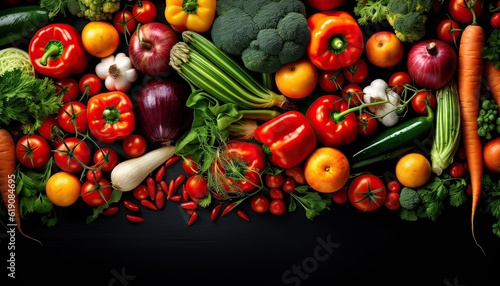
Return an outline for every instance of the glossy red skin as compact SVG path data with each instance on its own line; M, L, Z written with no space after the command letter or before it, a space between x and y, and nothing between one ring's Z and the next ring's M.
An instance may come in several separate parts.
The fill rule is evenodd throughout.
M266 196L262 195L254 195L251 199L250 204L253 211L257 213L264 213L268 211L270 203L268 198Z
M371 115L369 113L363 112L357 116L358 124L358 134L363 135L370 135L374 133L377 129L378 124L376 119Z
M89 97L93 96L101 92L102 86L102 82L100 78L95 74L90 73L82 76L79 81L78 85L81 93L86 95Z
M207 196L209 191L208 187L208 183L207 179L202 175L204 174L197 174L192 176L191 176L186 180L185 187L186 191L191 198L194 199L201 199Z
M364 81L367 77L368 75L368 66L366 62L362 59L360 58L353 64L343 68L342 70L343 74L345 80L351 83L360 83Z
M284 201L280 199L275 199L270 202L269 211L274 215L283 215L286 211L286 205Z
M392 74L390 78L388 83L389 87L393 88L393 89L396 93L400 94L404 91L403 85L404 83L412 85L412 81L410 75L406 72L400 71L393 74Z
M78 82L76 79L70 77L66 77L66 78L59 79L55 81L56 92L59 94L60 93L64 94L62 100L64 103L77 99L78 96L80 91L79 89Z
M91 206L95 207L103 205L110 199L113 190L109 181L105 178L100 178L97 182L88 180L83 183L81 189L81 196L84 202Z
M112 171L115 166L117 165L119 160L117 152L113 149L109 147L102 147L100 150L96 150L93 157L93 161L99 168L100 166L102 171L108 172Z
M57 166L64 171L72 173L82 171L84 167L81 164L88 165L91 159L91 151L89 145L84 141L80 138L74 137L68 137L61 141L56 148L57 151L53 154L54 159ZM74 158L75 156L79 161Z
M454 20L460 23L466 24L470 24L473 19L472 12L467 8L465 3L470 1L468 0L450 0L448 8L449 13ZM473 9L477 20L480 16L482 11L482 0L477 0Z
M348 196L349 200L354 207L361 211L366 212L371 212L376 210L383 206L387 195L387 191L384 183L381 179L376 176L372 174L361 174L354 178L348 188Z
M16 156L19 162L24 166L31 168L39 168L45 166L50 158L51 154L50 145L46 139L41 136L36 134L30 135L24 135L17 141L16 146Z
M77 132L82 133L88 128L87 107L84 103L77 101L70 101L63 104L59 110L57 118L59 127L65 131L73 134Z

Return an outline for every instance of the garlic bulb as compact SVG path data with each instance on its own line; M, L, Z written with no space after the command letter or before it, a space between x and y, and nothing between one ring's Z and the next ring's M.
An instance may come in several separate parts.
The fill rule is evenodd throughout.
M138 74L136 70L132 65L130 58L123 53L118 53L116 56L112 55L101 59L101 62L96 65L96 74L100 79L104 80L105 86L109 91L126 91L130 88L132 83L138 78Z

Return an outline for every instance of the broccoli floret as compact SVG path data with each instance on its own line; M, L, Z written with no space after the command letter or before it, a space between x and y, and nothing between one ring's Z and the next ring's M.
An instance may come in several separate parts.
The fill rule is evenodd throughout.
M80 11L78 14L79 17L84 17L91 21L104 21L113 19L113 14L120 9L120 0L79 0L80 7Z
M421 197L418 192L410 188L404 187L403 187L400 192L400 196L399 200L401 207L405 209L412 210L416 208L421 201Z
M433 0L390 0L387 6L387 15L386 17L389 23L394 29L397 36L402 42L413 42L421 39L425 35L426 29L425 25L427 18L426 13L432 9L433 5Z
M299 59L304 55L310 39L310 31L307 24L306 11L304 3L298 0L256 0L252 1L238 0L218 0L217 5L217 11L218 17L214 20L211 31L211 37L214 44L222 50L232 55L241 56L244 66L249 70L262 73L273 73L280 69L283 65Z

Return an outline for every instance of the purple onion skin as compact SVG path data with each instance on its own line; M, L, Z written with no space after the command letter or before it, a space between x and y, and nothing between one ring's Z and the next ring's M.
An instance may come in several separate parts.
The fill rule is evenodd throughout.
M191 126L193 117L193 111L186 106L186 101L189 95L188 89L181 79L175 78L160 79L154 78L145 83L137 96L138 114L138 118L141 130L147 139L154 144L170 144L178 138Z

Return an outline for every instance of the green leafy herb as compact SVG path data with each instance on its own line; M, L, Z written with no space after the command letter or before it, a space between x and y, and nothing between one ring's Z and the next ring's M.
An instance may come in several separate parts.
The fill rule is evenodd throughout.
M354 14L358 17L357 20L360 25L365 25L369 23L369 22L376 23L386 20L387 10L387 6L390 0L357 0L357 3L353 10Z
M41 124L42 120L46 118L48 115L55 114L62 105L62 97L57 95L55 87L52 79L46 77L42 78L36 78L17 69L13 69L0 76L0 121L6 125L10 125L14 123L23 124L23 131L25 134L34 132Z
M113 189L111 196L107 203L103 205L96 207L95 206L92 210L92 214L87 217L86 222L88 224L92 222L98 218L100 214L112 204L120 201L120 200L122 196L123 192L115 189Z
M492 229L494 234L500 237L500 180L496 179L495 180L488 174L484 174L482 178L482 189L480 203L480 208L481 210L490 214L498 221L492 225Z
M322 195L315 191L310 191L311 187L305 185L295 188L295 192L291 193L291 200L288 209L291 212L296 210L296 202L298 202L305 210L306 217L312 221L322 211L326 209L330 209L329 207L332 201L331 195Z
M493 64L496 68L500 68L500 30L498 29L493 29L493 30L487 40L486 46L482 49L482 55L484 59L491 60Z

